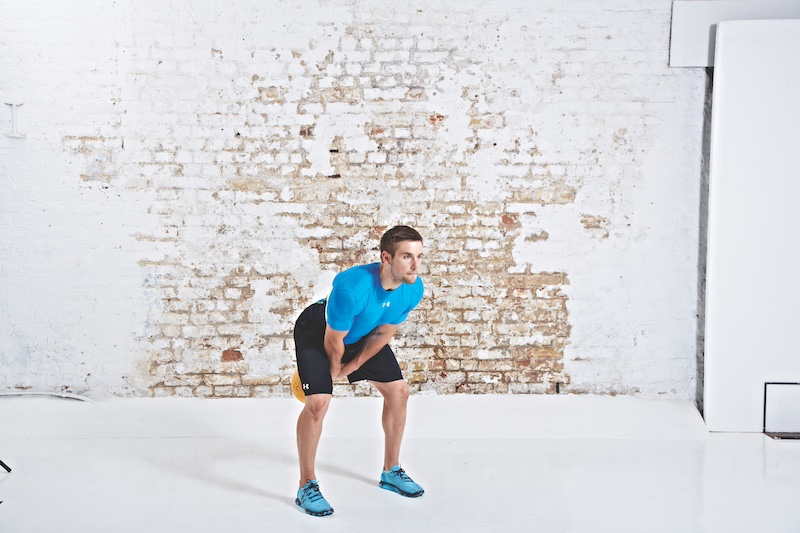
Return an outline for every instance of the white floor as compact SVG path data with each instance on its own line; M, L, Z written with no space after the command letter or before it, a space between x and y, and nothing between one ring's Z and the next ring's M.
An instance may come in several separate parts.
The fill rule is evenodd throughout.
M226 400L142 399L86 403L67 399L28 397L0 398L0 459L12 468L10 475L0 468L0 533L103 532L254 532L258 531L439 532L722 532L800 532L800 441L775 441L760 434L710 434L690 403L626 398L554 396L413 396L404 446L403 466L427 491L421 498L408 499L376 487L381 463L380 400L373 398L335 399L328 417L318 460L318 473L323 493L336 510L332 517L308 517L293 504L298 479L293 428L301 405L293 399Z

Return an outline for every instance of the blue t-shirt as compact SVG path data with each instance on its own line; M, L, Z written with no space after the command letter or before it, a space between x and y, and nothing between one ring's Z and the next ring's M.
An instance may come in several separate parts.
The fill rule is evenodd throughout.
M406 319L409 312L419 304L422 298L424 289L422 279L418 276L414 284L403 284L391 291L384 290L381 285L379 271L380 263L375 263L350 268L340 273L334 278L331 292L327 299L326 322L335 331L349 331L344 338L344 344L353 344L379 326L385 324L398 325Z

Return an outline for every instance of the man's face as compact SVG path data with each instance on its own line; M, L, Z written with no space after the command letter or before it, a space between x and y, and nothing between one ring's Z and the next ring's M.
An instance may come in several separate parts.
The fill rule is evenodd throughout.
M410 284L415 283L421 267L423 252L423 244L418 241L402 241L397 246L394 256L389 256L388 252L384 252L384 261L388 262L392 276L395 281Z

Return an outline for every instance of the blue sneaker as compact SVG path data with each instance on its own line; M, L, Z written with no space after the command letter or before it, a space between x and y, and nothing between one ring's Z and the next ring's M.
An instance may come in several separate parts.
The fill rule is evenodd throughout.
M399 465L395 465L390 472L383 471L381 475L381 480L379 486L384 489L393 491L407 497L420 497L424 492L421 486L414 482Z
M333 513L333 509L321 494L317 480L310 480L303 487L298 490L297 497L295 503L303 509L308 514L315 516L326 516Z

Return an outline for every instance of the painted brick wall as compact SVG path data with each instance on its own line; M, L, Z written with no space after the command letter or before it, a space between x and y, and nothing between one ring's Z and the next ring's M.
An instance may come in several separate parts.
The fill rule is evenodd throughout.
M399 222L415 226L426 238L426 299L403 327L395 346L413 389L441 393L619 393L695 398L698 221L704 88L702 72L667 68L671 2L666 0L585 2L529 1L396 4L353 0L306 2L107 2L95 1L12 5L0 25L0 44L11 53L0 60L0 97L19 103L18 124L26 139L0 139L1 177L8 184L2 197L2 335L2 388L57 388L94 395L237 397L285 395L293 368L292 324L299 311L325 291L334 271L378 259L377 240L384 229ZM369 387L341 385L336 394L370 394ZM9 107L2 126L11 129Z

